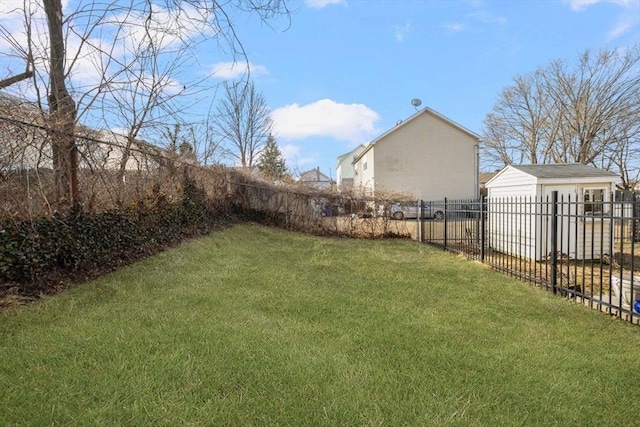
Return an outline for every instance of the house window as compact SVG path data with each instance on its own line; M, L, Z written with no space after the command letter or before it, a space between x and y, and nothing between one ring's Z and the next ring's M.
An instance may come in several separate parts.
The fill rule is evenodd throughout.
M363 171L367 170L367 162L364 162L363 165Z
M591 189L585 189L583 199L584 204L583 205L585 215L602 215L605 211L604 207L605 195L605 189L599 188L595 188Z

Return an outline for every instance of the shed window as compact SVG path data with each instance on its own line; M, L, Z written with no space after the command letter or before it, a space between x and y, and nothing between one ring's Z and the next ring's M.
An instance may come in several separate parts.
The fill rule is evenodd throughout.
M605 195L605 189L599 188L595 188L591 189L585 189L584 192L583 203L584 201L584 215L602 215L605 211L604 207Z

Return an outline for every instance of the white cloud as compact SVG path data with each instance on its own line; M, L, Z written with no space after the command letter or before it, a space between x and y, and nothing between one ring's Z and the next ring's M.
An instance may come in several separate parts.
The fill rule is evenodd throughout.
M213 65L212 69L212 73L214 77L222 79L235 79L241 77L250 72L254 76L264 75L268 74L267 68L265 66L244 62L220 62Z
M473 10L463 16L461 20L452 22L444 22L441 26L448 31L454 33L459 33L467 30L471 28L490 26L504 27L508 22L504 16L494 14L484 8L484 3L480 1L471 1L470 4Z
M579 11L583 10L592 5L599 3L612 3L624 6L632 5L635 0L563 0L563 3L569 4L571 9L575 11Z
M487 24L503 26L507 23L507 19L505 17L496 15L489 12L485 10L478 10L468 14L469 17L477 21Z
M324 99L303 106L292 104L273 110L271 116L274 122L274 129L278 137L291 140L317 136L326 136L341 140L348 141L355 144L364 142L377 133L375 124L379 119L379 114L362 104L342 104L329 99Z
M2 15L8 14L15 11L19 11L24 8L24 4L23 0L3 0L3 1L0 5L0 14L4 14Z
M321 9L329 5L336 4L345 4L346 6L346 0L306 0L306 3L308 7L316 9Z
M300 152L300 146L295 145L291 144L287 144L277 147L279 148L282 155L289 164L290 159L295 159L298 155Z
M563 3L569 4L571 9L575 11L583 10L584 9L593 4L600 2L602 0L563 0Z
M20 53L16 54L16 51L23 53L28 45L28 40L25 28L25 16L33 15L34 17L31 30L36 43L38 42L39 34L47 31L45 17L40 4L32 3L26 3L21 0L2 0L0 3L0 26L3 30L3 35L0 39L0 51L5 53L12 52L7 57L15 56L20 57ZM20 63L18 67L24 69L24 63ZM11 39L11 43L6 40L7 37ZM36 58L39 52L34 52Z
M302 168L308 165L314 165L318 161L317 157L308 155L305 157L300 157L301 147L297 145L291 144L286 144L279 147L280 151L285 160L287 165L290 169L295 170Z
M411 28L411 25L408 21L404 26L400 27L396 27L395 32L395 38L397 42L404 42L406 36L409 32Z
M112 72L121 73L120 65L130 73L137 72L145 78L149 70L143 70L137 55L151 39L158 52L159 73L165 73L181 62L171 59L181 55L185 57L189 54L186 49L189 40L198 35L210 35L216 32L206 22L208 16L206 11L187 6L177 11L172 11L153 4L153 16L143 15L141 11L131 10L124 12L117 8L111 15L108 11L91 22L85 22L80 18L70 23L77 31L92 31L80 35L70 31L66 39L67 66L70 67L71 87L81 91L97 86L104 75L106 80L113 77ZM1 0L0 9L0 24L13 39L13 45L7 43L4 37L0 37L0 50L11 52L16 58L22 54L20 46L24 47L28 45L25 20L25 14L31 17L31 39L36 70L46 70L48 61L48 31L40 0L25 3L21 0ZM13 60L8 64L14 69L19 69L25 65L18 60ZM181 87L178 82L166 80L172 86ZM70 0L63 0L63 7L68 9ZM25 5L33 9L25 12ZM71 9L68 13L73 16L75 11ZM76 1L72 7L80 7ZM126 80L129 76L125 76L120 79ZM9 61L2 61L2 66ZM110 52L110 57L104 52Z
M640 23L640 11L634 15L626 16L621 18L614 26L609 32L607 38L610 41L630 32L635 27Z
M610 41L630 32L640 24L640 0L564 0L562 2L570 5L571 10L579 12L582 11L591 6L600 3L609 3L617 5L623 8L623 12L609 32L607 36L607 40Z
M139 46L146 46L151 42L158 51L163 53L169 51L180 52L189 47L189 40L199 35L208 36L214 36L217 30L207 23L210 18L209 12L186 5L185 7L172 10L153 4L151 16L141 10L134 9L119 13L104 21L110 25L105 26L108 32L104 35L108 37L112 37L116 45L120 49L119 53L123 58L132 56L139 50Z
M451 23L447 24L443 24L444 28L456 33L461 32L465 29L464 25L460 23Z

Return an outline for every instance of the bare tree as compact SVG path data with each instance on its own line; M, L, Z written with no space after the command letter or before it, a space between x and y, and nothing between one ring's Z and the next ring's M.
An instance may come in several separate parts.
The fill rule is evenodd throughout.
M167 124L166 117L191 123L186 116L186 106L194 103L194 97L210 90L214 86L205 79L185 81L187 66L197 60L197 47L205 43L216 43L235 59L247 57L235 32L233 19L242 14L256 15L264 21L278 15L288 15L286 0L232 0L224 2L212 2L184 0L150 2L109 0L105 3L77 2L75 10L63 10L62 0L43 0L46 21L41 20L39 3L25 0L22 12L23 26L21 30L0 27L0 35L12 51L0 54L23 67L26 61L28 75L8 68L10 78L0 78L4 85L19 82L20 90L39 100L47 100L48 107L41 110L49 122L58 202L59 207L69 207L78 201L77 168L77 146L72 136L76 123L83 122L94 125L99 122L108 129L115 129L126 136L127 142L120 165L121 175L127 162L131 146L140 135L159 135L158 124ZM27 80L17 79L30 76L33 71L33 77Z
M498 163L505 164L529 162L533 164L546 162L552 155L552 147L550 143L555 137L557 130L557 117L552 111L549 97L545 90L543 72L539 70L533 74L515 77L513 86L509 86L502 91L492 113L488 114L485 120L486 127L483 147L487 156Z
M516 77L514 85L503 90L491 113L486 117L483 145L486 160L497 166L513 163L584 163L603 167L621 174L624 187L628 187L640 166L640 135L638 131L637 118L640 113L640 74L637 70L640 65L640 45L623 51L604 50L594 53L587 51L580 55L575 69L568 67L565 62L557 60L529 75Z
M0 81L0 89L3 89L12 85L19 82L33 77L33 72L29 68L30 64L28 62L27 64L25 72L9 77Z
M549 93L562 117L563 133L561 156L563 160L581 163L594 163L608 146L611 140L604 137L619 139L620 126L631 120L636 120L636 114L640 111L636 103L640 87L640 75L637 68L640 64L640 45L623 53L613 50L602 50L594 54L588 51L581 55L575 70L568 70L563 61L553 61L546 74Z
M198 163L204 166L209 166L215 164L220 163L221 151L221 142L218 138L212 124L207 120L206 122L193 124L189 126L188 130L189 138L193 146Z
M263 95L256 91L253 81L249 83L239 82L234 83L224 82L224 96L217 108L216 116L213 120L214 126L219 137L223 144L226 157L243 167L254 167L271 133L272 123L269 110Z
M49 51L50 55L49 68L50 89L48 95L51 141L56 194L56 205L59 210L65 210L78 203L78 183L77 179L78 159L78 153L74 133L77 112L76 105L69 93L66 86L65 63L66 48L64 38L61 0L43 0L49 31Z

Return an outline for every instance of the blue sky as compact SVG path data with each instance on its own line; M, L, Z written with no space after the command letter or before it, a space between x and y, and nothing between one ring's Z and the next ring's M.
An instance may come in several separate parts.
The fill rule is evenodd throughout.
M501 90L511 84L516 75L529 73L555 59L563 59L570 63L586 49L623 48L640 43L640 0L293 0L288 3L292 11L291 15L263 23L255 16L236 14L231 17L246 54L234 64L228 49L219 49L211 28L205 30L205 38L197 49L197 57L183 63L184 69L173 77L168 88L178 94L192 82L206 77L210 88L225 80L243 78L248 65L251 78L271 109L278 143L293 173L319 167L322 172L335 178L336 158L360 144L365 144L416 112L410 101L414 98L478 134L482 134L484 117L490 112ZM25 3L34 11L34 32L44 39L47 33L39 1L0 0L0 29L14 37L13 45L0 36L0 79L24 71L24 62L14 51L27 40L21 23ZM94 69L101 59L88 49L92 46L108 46L109 27L103 27L104 32L93 32L91 43L80 46L78 38L70 37L69 58L77 54L72 75L76 88L90 88L102 74ZM160 13L157 22L160 27L195 34L202 29L188 14L175 21L169 14ZM215 97L209 90L185 101L192 117L206 116ZM135 43L145 16L126 14L114 11L114 23L120 19L134 20L125 32L128 41ZM89 0L62 0L66 16ZM168 36L162 42L168 56L176 50L178 36ZM163 11L162 6L154 4L154 10ZM20 92L29 97L28 90Z
M640 0L616 1L581 0L567 1L545 0L449 1L409 0L310 0L296 3L290 21L275 21L270 28L248 19L239 29L239 35L247 52L256 86L264 95L273 112L278 142L291 168L302 171L318 166L326 174L335 178L336 157L350 150L359 143L366 143L416 111L410 102L414 98L477 133L481 134L485 115L490 112L499 92L511 83L515 75L529 73L555 59L564 59L571 62L585 49L622 48L640 42Z

